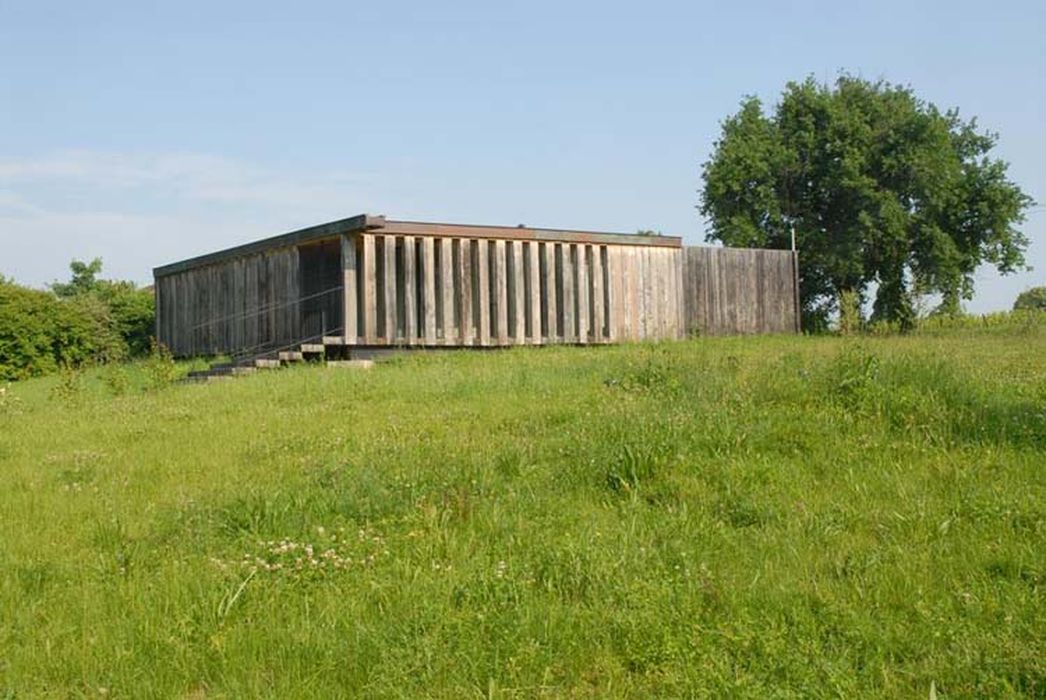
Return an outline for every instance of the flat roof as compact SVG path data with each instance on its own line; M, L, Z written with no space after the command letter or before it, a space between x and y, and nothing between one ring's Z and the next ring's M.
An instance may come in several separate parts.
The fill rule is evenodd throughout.
M389 220L380 215L362 214L355 216L274 236L153 268L154 277L160 277L257 253L270 249L293 246L347 234L369 231L382 235L443 237L597 244L604 244L682 248L682 238L672 236L658 236L565 229L535 228L524 226L501 226Z

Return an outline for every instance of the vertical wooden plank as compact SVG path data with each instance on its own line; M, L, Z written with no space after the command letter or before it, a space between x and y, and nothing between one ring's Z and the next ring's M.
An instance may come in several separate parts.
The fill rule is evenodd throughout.
M473 259L471 242L466 239L454 239L454 245L458 250L458 275L454 276L455 289L459 310L458 337L461 345L472 345L475 341L475 327L473 322L474 314L472 299L473 299Z
M624 292L626 283L625 272L624 246L608 246L608 259L611 261L609 275L611 285L610 294L610 341L619 342L627 337L625 321L626 317L624 301Z
M568 244L559 246L562 252L563 289L561 314L563 321L563 343L577 343L576 322L577 249L576 245Z
M346 344L356 344L358 339L357 318L357 266L355 240L351 235L342 235L340 240L341 246L342 294L342 304L343 330L341 334L345 339Z
M644 247L640 249L641 255L641 277L640 288L642 292L641 331L643 340L649 340L656 337L656 323L655 306L656 290L652 272L650 248Z
M495 326L492 330L492 334L497 345L506 345L508 341L507 277L506 260L506 241L497 239L494 244L492 299L495 309Z
M457 339L463 335L457 328L455 320L453 257L453 240L449 238L443 238L438 241L440 248L440 268L441 288L438 292L441 296L441 304L443 312L443 341L445 345L454 345Z
M527 271L528 275L527 292L529 300L527 307L530 331L529 340L530 344L540 344L542 340L541 323L541 294L539 248L539 244L534 240L526 245L526 254L529 262Z
M577 310L578 342L584 344L590 341L589 335L591 327L590 268L592 247L587 245L577 245L576 249L577 261Z
M665 254L668 278L668 299L667 332L669 338L676 340L679 336L679 314L680 302L677 269L678 257L676 249L665 249Z
M684 261L684 249L681 248L674 252L676 260L675 266L676 282L678 291L677 308L677 337L682 338L686 338L686 312L685 297L686 293L683 267Z
M651 301L650 312L651 332L650 337L654 340L660 340L663 336L663 304L662 297L664 280L660 257L660 250L655 248L649 248L649 265L648 269L651 288Z
M602 343L607 339L606 328L606 322L604 306L604 279L603 258L606 248L600 245L592 246L591 288L593 316L592 323L592 334L593 342Z
M632 341L631 308L632 298L631 291L631 246L623 246L618 249L618 260L620 275L620 294L619 298L620 332L619 340L626 341Z
M512 295L509 305L513 313L512 327L514 344L521 345L526 344L526 310L528 297L526 293L524 254L524 245L522 241L512 241L511 257L512 283L510 287Z
M424 237L422 241L420 265L422 265L423 277L422 304L423 311L424 343L431 346L436 344L436 311L435 260L435 240L431 237ZM449 281L444 281L444 285L450 286Z
M644 338L648 340L655 340L658 334L657 319L657 298L658 294L655 256L651 248L643 248L644 298L644 310L645 314L644 325Z
M656 272L655 276L658 282L658 339L662 340L668 338L668 326L669 318L668 299L669 275L665 249L655 248Z
M486 240L472 241L473 249L475 254L474 271L476 282L476 292L474 296L474 312L477 316L477 341L480 346L490 346L490 328L491 308L489 270L489 246Z
M558 342L559 298L556 273L557 261L557 245L550 243L542 243L544 262L544 271L542 287L544 291L545 324L546 330L545 336L546 342L551 344Z
M415 246L413 237L403 237L402 244L403 265L402 269L403 279L400 285L404 298L403 305L403 319L404 339L407 345L412 345L416 343L418 338L417 319L416 273L415 266Z
M377 342L376 332L377 318L377 301L375 243L375 236L371 234L360 234L362 239L362 256L363 292L362 297L359 301L363 310L363 324L362 334L364 344L372 345Z
M383 241L384 269L384 287L383 292L384 296L385 334L384 342L388 345L395 344L397 335L397 287L398 283L396 266L396 238L392 236L385 236Z

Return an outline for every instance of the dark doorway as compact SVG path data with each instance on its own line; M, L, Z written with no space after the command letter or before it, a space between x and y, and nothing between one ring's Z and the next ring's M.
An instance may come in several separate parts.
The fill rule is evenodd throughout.
M344 335L343 328L342 305L344 297L342 290L341 257L340 240L331 240L299 247L299 256L301 299L300 306L302 339L320 338L325 335Z

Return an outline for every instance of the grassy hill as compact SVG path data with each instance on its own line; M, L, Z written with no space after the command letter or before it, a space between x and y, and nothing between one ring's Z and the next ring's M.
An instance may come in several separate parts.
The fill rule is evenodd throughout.
M143 392L140 367L14 384L0 399L0 697L680 697L927 697L933 683L940 697L1045 696L1046 684L1046 324L1023 323L902 338L710 338L664 345L427 354L385 363L368 372L302 367L211 385L177 385Z

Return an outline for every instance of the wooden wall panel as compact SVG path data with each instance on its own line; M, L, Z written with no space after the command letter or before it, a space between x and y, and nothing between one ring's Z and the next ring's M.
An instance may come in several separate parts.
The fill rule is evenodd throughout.
M481 346L489 346L491 342L490 313L491 305L489 265L489 243L485 240L471 241L473 253L473 276L474 280L473 311L476 322L476 343Z
M541 287L543 300L544 314L543 325L545 329L543 342L552 343L558 342L559 296L556 271L557 267L557 246L550 243L541 243L539 249L544 271L541 275Z
M604 311L604 293L602 293L602 284L604 284L604 256L607 250L605 246L592 246L592 266L589 271L592 281L592 342L602 343L606 338L606 315Z
M416 249L414 237L402 238L402 272L403 278L399 287L402 291L403 297L400 307L403 314L403 320L402 324L404 341L407 345L414 345L418 340L417 307L415 255Z
M362 233L339 238L341 298L344 311L342 332L349 344L500 345L613 342L683 337L687 333L707 334L796 332L797 320L794 257L789 251L633 246L601 243L479 239ZM297 246L254 253L156 278L157 337L178 357L278 347L302 341L302 264Z
M493 241L493 248L491 286L491 301L493 306L492 321L492 339L495 344L502 346L508 344L508 292L506 242L501 240Z
M397 277L396 238L392 236L383 236L383 250L384 278L381 293L383 297L383 314L384 318L383 325L383 334L384 344L393 345L397 343L397 324L398 320L397 307L398 300L397 289L398 281Z
M589 342L589 334L591 326L590 281L589 271L591 254L591 246L578 244L575 248L575 258L577 281L577 342L584 344Z
M458 242L448 238L437 240L436 244L440 246L440 288L439 293L442 312L442 337L445 344L458 344L464 335L458 327L462 323L460 319L456 319L455 308L461 304L455 304L455 276L453 267L454 255L454 248Z
M510 337L513 344L522 345L526 343L526 313L527 297L525 289L525 282L524 245L522 241L512 241L508 250L508 262L509 294L508 307L510 315Z
M542 343L541 318L541 311L542 305L540 272L541 268L539 256L540 250L537 242L524 242L524 247L526 263L525 270L526 277L525 281L527 300L525 307L528 341L532 344L538 344Z
M282 338L293 336L299 329L298 315L293 311L270 320L279 310L267 299L258 298L262 279L267 281L266 288L282 293L287 299L298 300L297 249L279 249L245 257L177 272L158 278L155 285L158 314L156 329L158 339L177 357L229 353L272 346Z
M567 343L577 343L576 322L577 249L576 245L567 244L557 246L557 260L558 266L561 271L561 285L562 290L560 308L560 312L562 328L562 342Z
M735 249L688 247L683 250L683 305L685 332L712 335L796 332L797 327L796 294L792 252L779 250Z
M421 294L422 322L424 337L424 345L433 346L437 343L437 331L436 327L437 317L437 297L435 259L435 240L431 237L422 238L421 253L419 263L422 268L423 281ZM444 274L441 270L441 280ZM448 287L451 285L445 282Z
M356 247L355 240L347 235L342 235L340 240L341 248L342 279L343 319L343 330L341 334L347 344L356 344L359 336L357 325L357 276L358 272L356 256Z
M467 346L475 343L475 332L473 302L473 259L471 242L464 239L455 239L453 247L457 250L458 272L454 277L455 297L458 303L457 325L458 333L457 340L460 345Z

